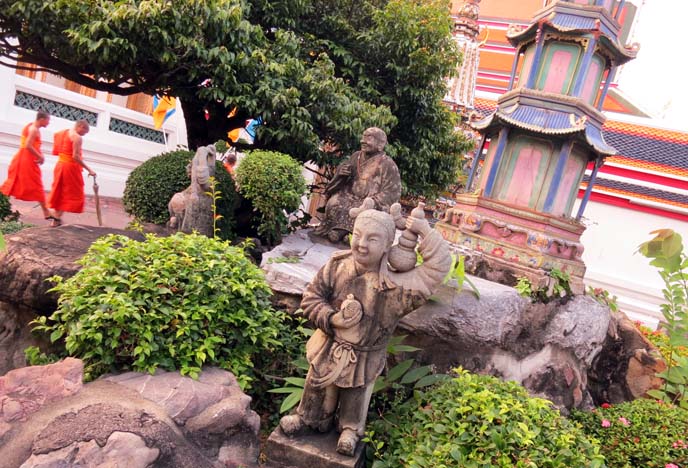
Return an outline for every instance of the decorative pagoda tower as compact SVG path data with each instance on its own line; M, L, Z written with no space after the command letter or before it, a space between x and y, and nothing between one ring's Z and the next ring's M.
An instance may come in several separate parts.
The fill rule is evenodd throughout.
M476 79L479 62L479 46L478 37L480 30L478 22L480 0L467 0L460 5L456 13L452 15L454 23L453 37L462 55L463 59L457 70L456 75L448 80L448 92L443 101L455 111L466 115L474 107L474 99Z
M474 192L457 195L456 204L437 225L447 240L480 254L492 269L510 272L514 276L527 276L538 288L548 282L546 272L554 268L569 273L576 291L582 290L585 266L581 258L584 249L579 240L586 227L580 221L598 169L606 157L617 152L604 141L601 128L605 120L601 108L616 67L634 58L638 48L621 46L618 39L621 28L618 19L625 2L610 0L576 0L572 1L549 1L527 27L510 27L506 36L517 51L511 73L509 91L499 98L496 111L473 125L483 136L466 186L472 187L478 165L484 159L481 175ZM572 211L584 173L590 163L593 170L584 198L574 218ZM482 153L488 141L490 146L484 158Z

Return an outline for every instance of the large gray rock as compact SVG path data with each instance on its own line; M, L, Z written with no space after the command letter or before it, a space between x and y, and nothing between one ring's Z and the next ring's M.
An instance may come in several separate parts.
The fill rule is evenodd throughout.
M209 458L221 458L224 463L230 462L238 464L257 459L259 452L258 434L260 425L260 418L250 407L251 398L241 390L233 373L217 368L205 368L196 380L181 376L178 372L169 372L159 371L154 375L131 372L104 378L134 390L144 398L158 404L177 425L183 428L186 435L202 449Z
M436 294L436 300L403 319L398 330L409 335L405 342L423 349L415 356L417 361L436 365L439 370L444 371L459 365L474 372L488 373L521 383L532 393L548 398L561 408L582 408L591 406L592 400L587 389L587 373L594 358L602 348L609 322L609 311L588 297L578 296L564 305L548 304L534 304L518 295L514 289L476 278L474 282L480 292L480 299L466 291L459 293L447 286L442 287Z
M0 254L0 301L6 302L12 305L19 305L33 309L38 315L48 315L56 309L57 295L47 292L52 286L46 279L54 275L58 275L66 278L73 276L81 267L74 262L82 257L95 240L107 234L120 234L143 241L144 236L137 232L109 228L74 225L67 225L56 228L38 227L23 230L5 237L7 248L5 252Z
M75 262L83 256L94 241L107 234L119 234L143 241L143 235L137 232L107 228L76 225L66 225L58 228L42 227L31 228L6 236L7 246L6 252L0 253L0 375L12 369L25 366L24 349L29 346L38 346L44 351L50 351L51 346L44 337L31 334L30 322L40 315L49 316L57 307L57 294L48 292L52 285L47 279L55 275L67 278L72 276L82 267Z
M51 365L25 367L11 371L0 378L0 423L8 423L19 420L25 420L33 413L37 411L43 406L77 393L82 389L83 363L80 359L67 358Z
M615 404L646 396L648 389L659 388L663 382L656 374L666 369L666 364L656 349L639 331L635 325L624 313L612 313L602 351L595 357L589 377L589 389L595 401Z
M33 310L26 307L12 305L8 303L0 301L0 376L14 369L26 366L26 361L24 350L30 346L49 347L42 338L35 334L31 333L31 327L29 323L38 317Z
M19 468L73 467L71 468L109 467L146 468L152 464L159 456L160 450L156 448L149 448L141 437L127 432L113 432L108 438L103 448L94 439L84 442L75 442L66 447L43 454L34 454Z
M98 466L155 467L247 467L256 465L259 451L258 431L260 418L247 407L251 399L241 392L233 375L226 371L211 368L203 371L197 381L167 371L154 376L130 373L98 380L85 385L78 393L43 405L23 418L13 418L1 428L5 432L0 437L0 466L51 467ZM46 383L59 388L61 384L53 379Z
M343 245L336 245L314 235L310 229L303 229L295 232L283 238L282 243L262 256L261 267L265 272L266 278L272 289L274 295L273 300L275 304L292 312L299 308L302 293L321 266L325 264L333 252L343 249Z

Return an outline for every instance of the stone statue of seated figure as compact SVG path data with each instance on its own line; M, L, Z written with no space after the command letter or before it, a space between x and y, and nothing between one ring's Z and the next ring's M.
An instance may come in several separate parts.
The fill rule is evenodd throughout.
M372 199L376 210L389 210L390 206L399 201L401 193L401 181L398 168L393 160L385 154L384 149L387 143L387 138L384 131L374 126L364 131L361 141L361 150L356 152L347 160L339 165L332 179L327 185L324 193L327 198L324 217L314 231L316 235L328 238L331 242L340 242L353 228L353 221L349 214L349 210L360 206L366 197Z
M382 211L365 209L351 211L356 215L350 250L335 252L305 290L301 304L305 314L318 328L307 343L306 351L309 368L303 394L296 413L281 418L280 427L287 436L294 436L307 427L320 432L327 432L333 428L336 420L339 437L336 451L352 457L364 432L367 412L375 380L385 367L388 342L401 318L418 308L427 300L449 271L451 260L448 246L440 234L431 228L424 217L408 217L405 221L406 231L415 238L419 235L418 251L424 260L421 265L409 267L406 271L394 270L394 265L388 265L388 258L395 236L395 219L403 219ZM363 207L371 207L374 201L367 199ZM399 207L397 203L391 211L398 213Z
M192 160L187 167L187 172L191 180L190 186L183 191L175 194L168 204L168 210L170 215L169 226L174 229L187 233L195 231L209 237L213 237L212 197L206 193L210 191L210 177L214 176L216 153L214 144L198 148Z

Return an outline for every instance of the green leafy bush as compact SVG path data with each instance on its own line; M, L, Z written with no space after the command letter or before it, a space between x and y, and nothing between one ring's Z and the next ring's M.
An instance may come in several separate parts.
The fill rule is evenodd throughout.
M672 463L680 467L688 467L688 411L656 400L639 399L617 405L605 405L590 412L574 411L571 416L572 419L581 423L586 434L599 440L602 452L606 458L609 468L664 468Z
M279 242L282 232L287 226L288 221L284 212L293 212L298 208L302 197L306 191L306 183L301 173L302 169L301 164L286 154L268 151L251 151L242 161L236 171L237 186L241 194L251 201L254 207L260 214L259 234L270 243Z
M280 345L276 339L283 325L284 313L272 310L269 299L271 292L260 269L247 258L242 247L232 246L225 242L195 234L187 235L179 233L169 237L147 236L143 243L123 236L110 235L96 241L79 263L84 267L67 281L59 277L50 278L57 285L52 289L59 294L58 308L48 319L39 317L37 328L50 334L51 342L64 338L66 354L84 359L87 377L94 378L104 373L126 369L152 372L159 367L169 370L179 369L182 374L197 375L203 365L215 365L233 371L243 386L250 381L254 356Z
M187 150L177 150L158 155L146 161L132 171L127 180L122 201L126 212L144 222L163 224L169 220L168 203L174 194L187 188L191 184L186 168L195 154ZM216 162L215 176L217 183L216 191L220 192L221 197L217 204L217 213L223 216L218 221L218 227L220 231L220 237L224 239L231 239L234 220L234 210L237 199L236 191L233 179L226 171L220 162Z
M688 411L688 358L680 351L688 347L688 252L684 252L682 237L671 229L661 229L650 233L655 234L654 238L640 245L638 251L647 258L651 259L650 264L658 268L658 272L666 287L662 291L666 302L660 306L664 320L663 326L668 336L666 351L668 368L663 372L656 374L664 380L663 388L648 391L649 395L669 403L675 403Z
M429 467L438 468L449 467L476 468L499 467L558 467L563 468L604 467L604 460L598 446L584 435L579 426L562 417L548 400L529 397L525 389L517 383L505 382L493 377L473 374L459 369L458 376L426 392L415 392L414 397L370 425L369 441L376 460L372 467Z

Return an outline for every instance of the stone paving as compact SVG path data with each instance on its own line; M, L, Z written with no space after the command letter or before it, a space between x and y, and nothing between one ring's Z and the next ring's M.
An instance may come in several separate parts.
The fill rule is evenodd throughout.
M133 218L125 213L121 199L108 197L100 197L100 204L103 226L122 229L126 227ZM11 198L12 209L18 211L22 222L38 226L45 226L49 225L49 221L43 219L42 211L39 204L35 202L28 202ZM86 196L85 211L79 214L71 213L64 213L62 217L63 224L80 224L90 226L98 226L96 211L95 200L93 196Z

